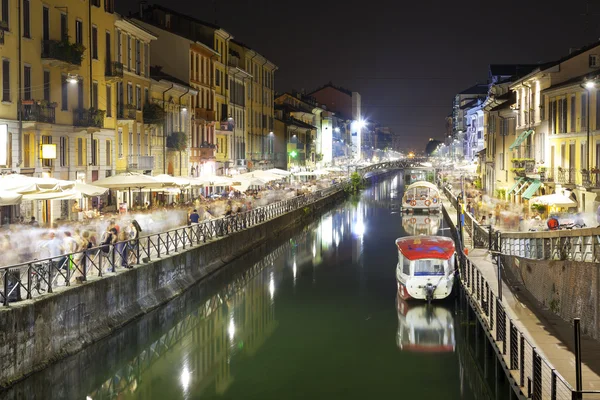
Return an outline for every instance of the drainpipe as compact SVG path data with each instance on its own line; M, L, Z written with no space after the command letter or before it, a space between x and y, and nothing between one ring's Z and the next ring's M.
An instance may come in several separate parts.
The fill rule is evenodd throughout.
M183 127L182 108L181 101L182 97L190 93L190 89L188 86L187 91L187 92L182 94L179 98L178 100L179 104L179 123L181 129ZM182 176L182 153L183 152L179 151L180 159L180 176ZM184 130L180 131L183 132L183 131Z
M22 79L22 21L21 0L17 0L18 18L18 84L17 105L18 109L17 113L18 123L18 143L19 149L18 166L22 165L23 159L23 147L22 149L23 141L23 125L22 116L23 112L22 99L22 91L21 89Z
M165 111L163 130L163 174L166 174L166 130L168 118L168 112L166 109L166 101L165 96L168 91L172 89L173 89L174 85L175 84L171 83L171 87L162 92L163 106L163 108Z

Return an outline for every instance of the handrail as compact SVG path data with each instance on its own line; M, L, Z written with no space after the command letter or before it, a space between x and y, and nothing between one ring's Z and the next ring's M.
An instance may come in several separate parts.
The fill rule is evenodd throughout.
M284 200L233 215L205 221L155 234L107 245L102 245L82 251L0 267L0 301L5 307L14 302L36 297L45 293L51 293L58 287L70 286L77 281L84 281L93 276L101 277L108 272L114 272L118 269L151 262L154 258L159 258L189 247L205 243L210 240L232 234L275 218L292 211L300 209L334 193L343 190L346 185L345 181L313 193Z
M469 259L460 246L456 246L459 259L459 273L461 287L467 295L473 308L480 317L483 326L493 340L494 345L510 370L515 371L518 376L517 382L521 389L525 391L527 398L538 399L564 400L581 399L583 394L600 393L600 391L576 391L566 380L538 350L517 324L517 318L513 319L505 310L510 307L494 292L495 284L490 284L485 278L478 267ZM453 224L445 207L443 207L444 216L449 224ZM456 229L451 229L454 240L458 243L459 239ZM501 258L497 257L495 262L499 262L502 270Z

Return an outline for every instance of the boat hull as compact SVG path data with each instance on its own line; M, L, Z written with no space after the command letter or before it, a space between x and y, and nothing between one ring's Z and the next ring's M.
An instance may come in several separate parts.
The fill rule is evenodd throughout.
M447 298L451 295L454 284L454 275L452 274L445 276L428 276L404 277L397 268L397 292L399 297L404 300L412 300L427 301L427 294L425 287L429 284L436 286L434 287L432 299L435 300L442 300Z

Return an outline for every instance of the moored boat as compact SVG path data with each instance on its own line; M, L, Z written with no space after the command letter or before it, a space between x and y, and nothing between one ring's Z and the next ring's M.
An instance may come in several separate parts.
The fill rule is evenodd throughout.
M454 282L455 264L455 247L454 242L450 237L436 236L411 236L400 238L396 240L399 258L396 271L398 294L404 300L413 299L431 301L447 298L452 292Z
M429 212L440 212L442 204L440 199L440 195L437 186L430 182L424 181L419 181L410 185L405 189L402 200L402 210L410 212L418 211Z
M412 236L425 235L429 236L436 235L440 227L441 216L437 215L427 215L416 214L412 215L404 215L402 219L402 225L404 229L407 234Z

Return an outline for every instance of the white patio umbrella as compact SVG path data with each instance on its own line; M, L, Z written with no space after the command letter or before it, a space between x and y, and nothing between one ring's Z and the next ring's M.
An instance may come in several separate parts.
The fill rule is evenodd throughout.
M106 188L97 186L78 182L74 184L73 190L77 192L82 196L92 197L101 196L105 194L109 190Z
M0 191L0 206L7 206L16 205L20 204L22 199L23 195L10 191Z
M572 200L568 197L564 195L554 193L556 194L552 194L534 197L530 200L530 204L534 204L551 205L559 207L574 207L578 204Z
M93 185L111 189L122 190L136 188L151 188L158 189L164 187L164 183L157 180L150 176L136 173L127 172L101 179L94 182Z
M284 170L276 168L272 168L265 171L263 171L271 174L284 176L288 176L292 173L291 172Z
M182 187L183 186L189 186L191 183L189 179L181 177L174 177L167 174L161 174L159 175L153 176L153 180L154 179L161 182L166 185L174 185Z

